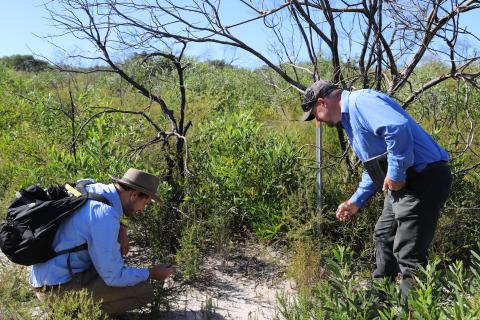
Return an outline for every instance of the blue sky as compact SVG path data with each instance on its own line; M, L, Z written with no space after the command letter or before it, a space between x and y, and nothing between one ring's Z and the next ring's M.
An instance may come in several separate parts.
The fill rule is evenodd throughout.
M6 56L16 54L31 54L32 52L43 55L54 60L61 60L63 55L60 50L43 39L37 37L33 34L44 35L56 32L45 18L47 15L42 4L45 0L25 0L5 1L0 6L0 39L2 44L0 48L0 56ZM228 61L235 59L235 65L254 67L261 65L259 60L244 52L230 48L202 44L195 47L188 53L204 59L224 59ZM267 49L268 36L258 23L237 28L235 32L242 35L242 39L249 44L261 50L264 54L268 54ZM480 9L465 15L464 23L480 37ZM246 16L250 13L244 8L231 7L233 2L228 1L229 7L226 18L231 21L239 21L240 17ZM78 43L72 39L65 38L58 44L69 50L74 50Z
M46 21L41 18L45 15L41 6L42 2L34 0L21 0L17 1L4 1L0 6L0 38L2 44L0 48L0 56L19 54L31 54L29 47L34 51L39 50L50 56L54 53L53 48L43 40L36 37L32 34L35 32L44 33L49 31Z
M43 6L43 0L18 0L16 1L4 1L0 6L0 39L2 44L0 47L0 56L5 56L17 54L29 54L33 53L40 54L54 60L61 60L63 56L62 51L57 48L44 39L39 38L35 35L43 36L55 33L55 29L46 18L47 14ZM189 50L189 54L205 59L224 59L228 61L236 58L236 64L253 67L260 65L257 59L234 48L219 47L203 44L194 46L193 50ZM255 25L248 25L248 26L236 28L236 32L243 32L242 37L248 43L264 50L266 50L265 46L267 34L259 32ZM78 44L74 39L66 37L58 44L70 51L75 49ZM228 11L226 17L234 21L238 21L238 14L248 14L247 10L243 8L243 12L236 9Z

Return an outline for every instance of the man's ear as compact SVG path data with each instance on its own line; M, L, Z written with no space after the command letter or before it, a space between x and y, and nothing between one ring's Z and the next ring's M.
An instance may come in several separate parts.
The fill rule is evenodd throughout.
M321 108L326 108L325 100L326 98L319 97L317 101L317 103L318 101L317 106L319 105L323 107Z
M136 190L132 190L130 194L130 197L134 198L132 199L135 200L138 196L139 192Z

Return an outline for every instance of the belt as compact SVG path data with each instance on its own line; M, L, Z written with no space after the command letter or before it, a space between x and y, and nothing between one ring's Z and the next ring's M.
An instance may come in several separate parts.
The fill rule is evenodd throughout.
M59 290L60 287L66 284L59 284L57 285L45 285L41 287L32 287L32 290L35 292L50 292L55 290Z
M444 166L448 164L448 162L443 160L438 161L434 162L433 162L426 165L426 167L431 168L439 167Z
M422 171L418 172L415 170L413 166L409 167L406 172L407 176L407 180L411 180L415 179L418 175L422 173L427 169L439 168L440 167L447 166L449 162L442 160L439 161L433 162L432 163L428 163Z

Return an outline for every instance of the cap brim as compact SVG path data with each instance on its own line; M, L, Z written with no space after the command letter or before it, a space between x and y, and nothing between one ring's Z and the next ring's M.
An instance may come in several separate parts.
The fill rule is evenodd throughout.
M110 177L113 181L123 185L125 185L133 189L144 193L151 197L154 202L156 201L160 201L159 197L155 194L153 194L149 191L134 184L130 183L129 182L113 176L111 175L109 175Z
M304 112L303 116L300 119L300 121L304 122L306 121L310 121L314 119L315 119L315 117L312 111L313 111L313 108L308 111Z

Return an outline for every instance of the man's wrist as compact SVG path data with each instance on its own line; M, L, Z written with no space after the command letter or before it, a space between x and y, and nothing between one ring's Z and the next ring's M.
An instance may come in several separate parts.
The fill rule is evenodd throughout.
M355 200L350 199L346 201L348 202L347 203L350 205L353 205L354 206L358 209L362 208L361 207Z

